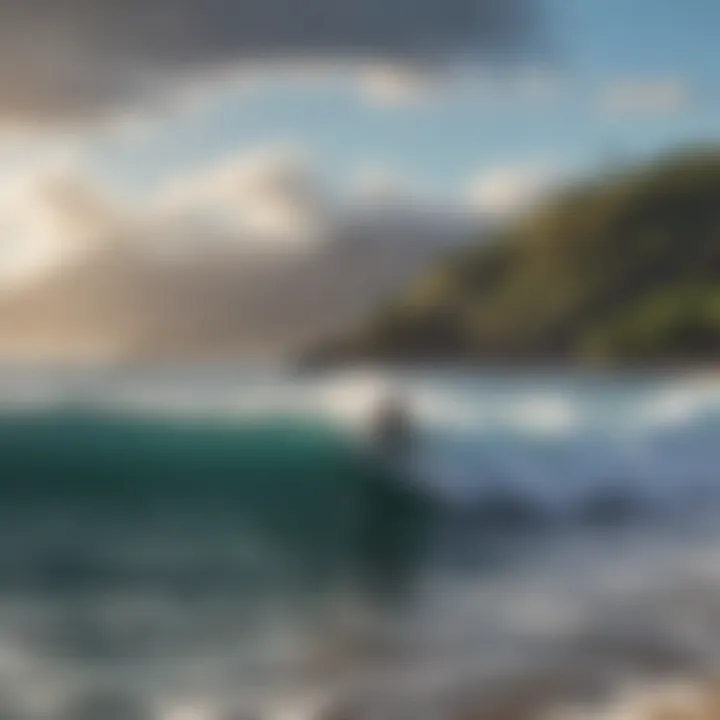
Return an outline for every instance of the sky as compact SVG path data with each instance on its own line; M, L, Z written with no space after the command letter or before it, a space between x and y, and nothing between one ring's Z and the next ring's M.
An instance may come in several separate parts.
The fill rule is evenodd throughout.
M193 99L166 99L166 107L126 106L118 125L80 131L76 139L92 166L133 190L144 189L170 175L256 146L300 146L310 153L322 171L341 183L378 166L445 193L455 191L482 171L501 164L592 164L621 155L641 156L671 145L716 137L720 118L714 32L720 22L720 7L711 0L546 0L543 20L550 48L511 67L463 68L464 79L415 77L400 64L372 60L353 73L331 58L305 72L281 67L265 72L239 67L234 78L211 79Z
M207 273L210 256L221 265L247 265L249 249L266 264L317 252L319 239L397 235L406 238L424 228L422 246L450 241L522 209L556 187L619 162L631 163L681 145L717 140L720 127L715 31L720 25L720 5L714 0L275 0L39 0L33 4L0 0L0 317L0 355L100 353L104 358L137 352L135 327L122 336L118 328L133 325L127 296L159 256L181 256ZM185 266L178 281L175 262L172 284L186 301L185 317L207 322L192 299L193 275ZM166 344L182 355L201 341L207 347L228 344L183 328L175 332L194 339ZM59 277L74 274L73 287L89 286L71 302ZM146 293L147 313L169 301ZM108 283L100 278L119 267L123 278ZM232 322L222 322L218 334L235 332ZM164 309L156 326L171 327ZM43 308L68 306L56 317ZM203 280L203 299L214 283ZM207 311L217 317L220 298ZM224 295L228 308L241 301ZM115 282L113 298L102 295Z

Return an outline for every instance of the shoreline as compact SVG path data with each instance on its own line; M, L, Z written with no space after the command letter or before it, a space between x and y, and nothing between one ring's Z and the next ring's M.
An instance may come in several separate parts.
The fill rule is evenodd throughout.
M301 360L288 366L292 371L300 374L350 372L354 371L385 372L405 371L427 373L434 372L468 374L515 374L597 376L677 375L706 376L720 380L720 360L710 360L704 362L663 361L636 363L597 364L568 361L470 361L459 359L418 359L412 360L399 359L395 360L371 360L307 363Z

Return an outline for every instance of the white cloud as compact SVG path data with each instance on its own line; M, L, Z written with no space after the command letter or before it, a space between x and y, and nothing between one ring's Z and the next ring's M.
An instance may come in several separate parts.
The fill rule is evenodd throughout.
M415 68L384 64L385 65L371 65L358 70L357 84L361 96L368 104L379 107L405 107L422 105L431 99L438 91L440 80L437 75Z
M363 314L420 270L446 243L464 240L472 230L467 211L458 203L434 201L407 188L400 194L387 188L364 196L355 189L332 192L307 155L289 148L268 148L190 172L131 205L88 175L71 171L38 173L0 196L0 223L6 230L0 252L0 356L39 358L220 357L242 353L263 353L298 347Z
M0 146L0 282L6 286L14 286L34 279L72 261L96 244L97 238L111 231L117 231L128 212L120 206L120 198L111 196L86 175L74 147L63 144L48 144L38 138L36 147L19 144L11 148Z
M469 97L480 98L491 106L534 106L546 104L557 99L564 86L564 81L560 76L541 66L523 66L507 68L500 72L491 66L479 67L475 65L460 66L444 72L439 67L376 63L356 66L345 79L354 82L362 99L371 106L391 108L415 108L433 105L442 100L456 100Z
M325 195L323 184L306 154L295 148L277 147L248 152L190 171L169 181L133 203L86 171L77 153L61 151L36 156L32 153L5 153L0 146L0 286L6 290L41 280L44 276L85 260L86 256L118 244L155 262L158 258L194 260L201 256L226 253L282 256L325 239L331 229L334 211Z
M151 211L155 222L189 226L202 234L255 244L260 249L287 251L293 245L303 245L322 238L327 230L327 203L312 164L306 154L297 148L273 147L239 155L172 181L160 191Z
M538 161L532 162L504 165L482 171L471 182L467 192L467 203L477 212L490 218L500 219L521 211L538 202L549 193L563 185L572 174L569 169L549 162Z
M689 87L682 80L670 78L654 80L626 78L617 81L605 88L600 99L601 108L608 115L618 117L640 115L665 115L679 112L689 107L692 103L692 93Z

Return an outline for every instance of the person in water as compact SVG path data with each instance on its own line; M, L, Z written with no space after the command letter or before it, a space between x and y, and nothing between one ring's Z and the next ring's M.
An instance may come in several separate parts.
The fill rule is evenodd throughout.
M384 400L377 409L373 421L373 438L375 446L381 455L385 457L395 457L399 454L406 453L412 441L413 430L409 411L407 406L399 396L392 396Z
M371 421L372 446L375 457L374 469L365 485L366 495L365 518L360 540L363 574L366 589L374 600L382 604L400 599L412 586L421 564L430 525L431 507L428 500L411 479L406 462L412 453L415 442L413 424L407 404L397 394L385 398L377 407Z

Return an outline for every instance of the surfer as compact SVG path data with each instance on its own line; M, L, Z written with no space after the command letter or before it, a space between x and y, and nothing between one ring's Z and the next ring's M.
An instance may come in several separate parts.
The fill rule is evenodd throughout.
M376 411L373 421L373 437L374 443L380 455L385 458L396 458L406 456L412 440L413 431L409 412L406 405L399 396L390 396L383 401Z

